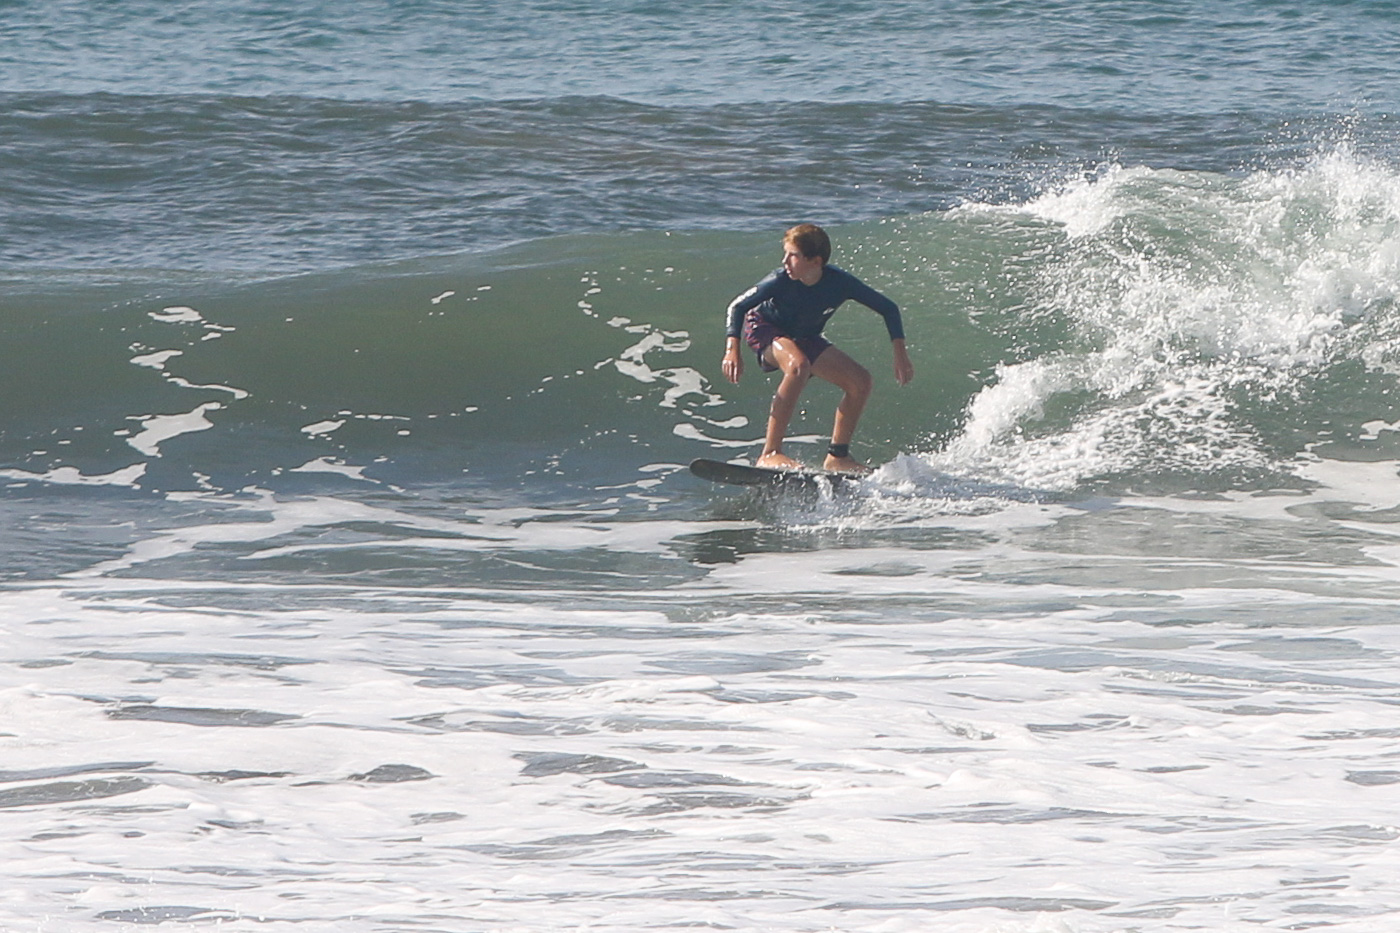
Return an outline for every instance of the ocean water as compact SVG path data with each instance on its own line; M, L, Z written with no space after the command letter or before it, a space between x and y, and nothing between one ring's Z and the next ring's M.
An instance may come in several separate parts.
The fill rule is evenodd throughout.
M676 930L1057 933L1295 930L1388 931L1400 916L1400 138L1400 4L1269 2L648 2L9 2L0 9L0 745L0 929L54 933L160 928L357 933ZM772 494L705 484L684 469L693 457L754 458L774 383L751 366L738 387L719 376L725 305L779 262L781 230L804 219L829 226L838 262L900 302L917 376L898 388L879 318L848 305L827 332L877 377L855 450L880 468L855 491ZM837 396L820 383L805 393L789 450L818 458Z

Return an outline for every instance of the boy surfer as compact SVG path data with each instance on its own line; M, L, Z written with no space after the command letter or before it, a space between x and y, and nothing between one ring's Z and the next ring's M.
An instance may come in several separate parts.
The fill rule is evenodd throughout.
M780 371L784 374L774 395L759 466L795 470L803 465L783 453L782 445L799 397L812 374L838 386L844 394L837 408L824 468L831 471L862 472L870 469L850 456L849 445L874 383L868 370L820 335L827 322L842 303L852 299L881 314L892 343L895 379L903 386L913 378L913 367L907 354L899 309L893 301L838 267L828 264L832 248L827 233L815 224L800 224L785 231L783 266L729 304L722 373L737 385L743 370L740 337L755 351L763 371Z

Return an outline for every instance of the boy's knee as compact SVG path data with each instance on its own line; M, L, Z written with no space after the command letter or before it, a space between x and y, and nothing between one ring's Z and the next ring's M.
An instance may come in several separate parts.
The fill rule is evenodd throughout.
M848 390L857 395L868 396L872 393L874 385L873 377L869 371L863 367L859 367L857 371L853 373L850 386Z
M786 375L806 381L811 375L811 365L809 361L804 358L799 360L792 360L787 366L783 367Z

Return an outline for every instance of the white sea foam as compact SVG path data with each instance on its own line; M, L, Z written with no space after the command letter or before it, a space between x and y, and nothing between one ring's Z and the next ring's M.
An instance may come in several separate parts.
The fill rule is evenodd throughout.
M237 555L239 564L409 567L413 551L508 561L524 574L542 547L580 556L602 548L617 562L662 559L683 542L742 533L748 523L567 521L548 509L481 510L463 522L323 498L283 502L269 496L237 504L206 525L187 523L94 574L0 593L4 652L30 682L0 690L6 766L0 797L11 826L2 854L17 897L0 902L7 923L61 910L70 929L188 912L230 929L373 929L419 922L501 929L652 928L700 921L745 929L1160 930L1246 930L1322 915L1348 930L1385 906L1397 829L1386 815L1397 788L1389 701L1400 640L1366 616L1385 605L1345 589L1334 568L1282 565L1242 552L1208 561L1130 549L1073 552L1076 522L1096 521L1101 549L1113 523L1252 520L1308 528L1299 497L1129 501L1098 511L1033 503L942 522L965 541L927 550L856 538L845 547L747 554L649 597L650 578L621 575L605 599L551 585L505 600L488 577L443 576L429 589L336 574L280 584L247 575L159 582L134 572L184 559ZM1371 594L1400 582L1395 564L1367 568ZM350 543L336 536L372 526L400 532Z
M73 467L58 467L44 473L40 473L20 470L0 470L0 477L27 482L51 483L58 485L110 486L132 486L146 473L147 465L142 462L106 474L94 475L84 474Z
M1052 354L999 366L994 381L970 402L964 431L932 463L943 470L977 472L1033 487L1068 490L1090 477L1151 469L1189 472L1285 469L1257 432L1266 423L1239 408L1304 394L1333 367L1355 360L1376 371L1394 372L1400 338L1400 175L1340 147L1293 171L1262 170L1241 178L1143 168L1111 167L1017 206L966 205L960 214L1027 217L1050 225L1034 248L1049 254L1025 312L1028 324L1053 318L1069 329L1071 341Z
M204 323L204 317L194 308L183 306L166 307L158 312L149 312L149 316L154 320L164 323L181 324L193 324Z
M140 432L126 439L131 446L148 456L160 457L160 446L171 439L186 434L208 430L214 426L205 415L225 407L219 403L210 402L198 406L189 412L166 415L154 415L136 418L141 427Z
M302 427L301 431L309 435L316 436L327 435L338 430L345 425L346 421L342 419L326 420L310 424Z
M60 581L0 591L0 623L11 668L25 679L2 693L7 770L0 797L12 827L4 857L17 898L0 902L0 916L15 925L48 912L78 925L203 918L229 929L373 929L421 922L489 929L628 929L705 922L745 929L1237 929L1383 912L1395 828L1384 816L1396 788L1388 710L1397 644L1384 623L1400 578L1384 511L1394 464L1332 474L1324 460L1303 468L1316 494L1042 503L1026 492L1048 467L1009 488L904 456L872 476L869 496L775 505L779 522L645 520L595 509L438 507L386 491L373 502L252 492L171 499L192 511ZM1113 438L1112 427L1011 438L1096 362L1089 356L1011 366L978 401L953 464L1005 448L1008 463L1088 464L1069 438ZM1210 386L1163 383L1137 405L1197 412Z
M348 464L342 460L330 457L320 457L307 462L299 466L291 468L290 472L297 473L326 473L339 475L359 481L374 482L365 476L364 467Z
M130 360L132 364L164 371L167 362L171 359L181 356L184 351L171 349L137 355Z

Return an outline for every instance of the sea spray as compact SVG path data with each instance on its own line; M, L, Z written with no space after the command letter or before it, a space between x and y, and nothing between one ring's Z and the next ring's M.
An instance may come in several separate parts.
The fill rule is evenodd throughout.
M967 464L1033 485L1069 488L1092 477L1167 474L1247 485L1286 470L1300 451L1288 418L1330 424L1329 412L1306 409L1319 386L1362 370L1390 374L1397 318L1400 176L1341 148L1297 168L1256 172L1240 178L1112 166L1020 205L967 205L953 214L1025 215L1045 225L1035 249L1047 258L1017 316L1060 321L1066 340L1052 352L1001 364L992 383L970 402L964 432L936 459L945 469ZM1380 411L1392 387L1384 377L1363 387Z

